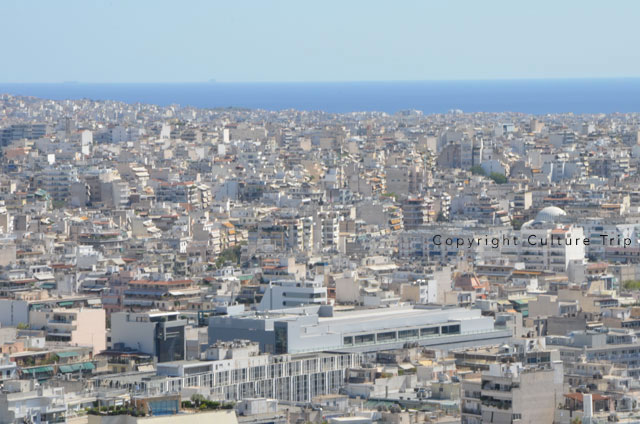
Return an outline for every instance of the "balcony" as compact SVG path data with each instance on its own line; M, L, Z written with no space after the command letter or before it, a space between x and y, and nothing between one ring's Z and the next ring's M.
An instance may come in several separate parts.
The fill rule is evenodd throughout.
M73 321L48 320L47 323L47 327L49 332L70 332L76 329L76 326Z
M473 391L465 390L462 397L464 398L478 400L481 398L481 392L479 391Z
M512 395L511 391L507 390L487 389L483 389L482 392L482 396L485 397L490 397L495 398L500 400L504 400L511 399Z
M481 401L482 406L488 408L493 408L501 410L510 410L512 407L512 402L509 400L504 400L489 398L484 397Z
M48 330L46 336L47 334L47 340L52 339L59 340L63 338L66 339L71 339L72 335L72 334L71 330L67 331L61 331L57 329L53 330Z

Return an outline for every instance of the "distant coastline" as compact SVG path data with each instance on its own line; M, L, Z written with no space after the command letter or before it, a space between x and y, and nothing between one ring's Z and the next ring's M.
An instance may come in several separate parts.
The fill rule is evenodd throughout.
M163 105L175 104L205 108L231 107L272 110L295 109L343 113L363 111L374 111L391 113L411 109L419 110L427 114L442 113L457 109L466 112L518 112L530 114L565 113L587 114L640 112L640 78L613 79L484 80L470 81L350 82L235 83L210 81L199 83L86 83L78 82L46 83L0 83L0 93L40 97L57 100L68 99L116 100L131 103L145 103Z

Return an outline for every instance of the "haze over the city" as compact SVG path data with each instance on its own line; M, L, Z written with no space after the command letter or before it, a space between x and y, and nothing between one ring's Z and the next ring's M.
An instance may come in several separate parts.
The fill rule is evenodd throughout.
M634 31L640 11L640 3L631 0L612 3L586 0L518 2L510 1L344 1L302 2L293 0L257 1L89 1L75 0L56 2L43 0L25 1L8 0L0 3L0 37L4 40L0 82L204 82L214 79L221 82L306 81L369 81L546 78L640 77L640 56L631 52L640 41L640 31Z

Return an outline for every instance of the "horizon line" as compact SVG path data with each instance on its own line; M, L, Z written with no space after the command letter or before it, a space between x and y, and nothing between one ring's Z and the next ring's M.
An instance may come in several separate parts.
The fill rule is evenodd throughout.
M6 82L0 81L1 85L76 85L88 85L93 84L98 85L102 84L106 85L125 84L173 84L350 84L373 83L430 83L441 82L445 83L460 82L489 82L534 81L581 81L604 80L627 80L640 79L640 76L595 76L593 77L530 77L464 78L440 79L413 79L385 80L381 79L361 80L279 80L261 80L257 81L245 80L218 80L214 79L195 81L123 81L119 82L111 81L79 81L73 80L41 82L43 81L17 82Z

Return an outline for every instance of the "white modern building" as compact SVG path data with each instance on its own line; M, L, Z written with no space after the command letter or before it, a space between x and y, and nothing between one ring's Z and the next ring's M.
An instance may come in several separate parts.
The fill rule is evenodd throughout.
M327 289L322 284L321 278L314 281L303 281L305 282L283 280L270 282L266 288L263 298L257 308L260 311L276 310L293 307L298 307L304 305L322 305L327 304Z
M176 361L157 364L157 374L141 373L125 375L114 374L95 378L96 383L103 387L136 387L142 391L152 393L176 393L188 388L209 389L211 398L223 401L238 401L243 399L258 398L278 399L279 401L309 403L313 397L329 394L336 394L344 385L347 369L360 366L361 355L356 353L320 353L276 356L259 352L258 344L240 340L233 342L220 342L210 347L206 354L209 360L197 361Z
M332 306L314 306L232 316L214 316L209 318L209 343L212 344L219 340L230 341L237 339L246 339L258 342L262 351L276 354L327 351L370 352L400 348L408 343L443 349L509 342L512 335L510 330L495 327L493 318L482 316L479 309L429 307L425 305L417 305L358 310L334 313Z

